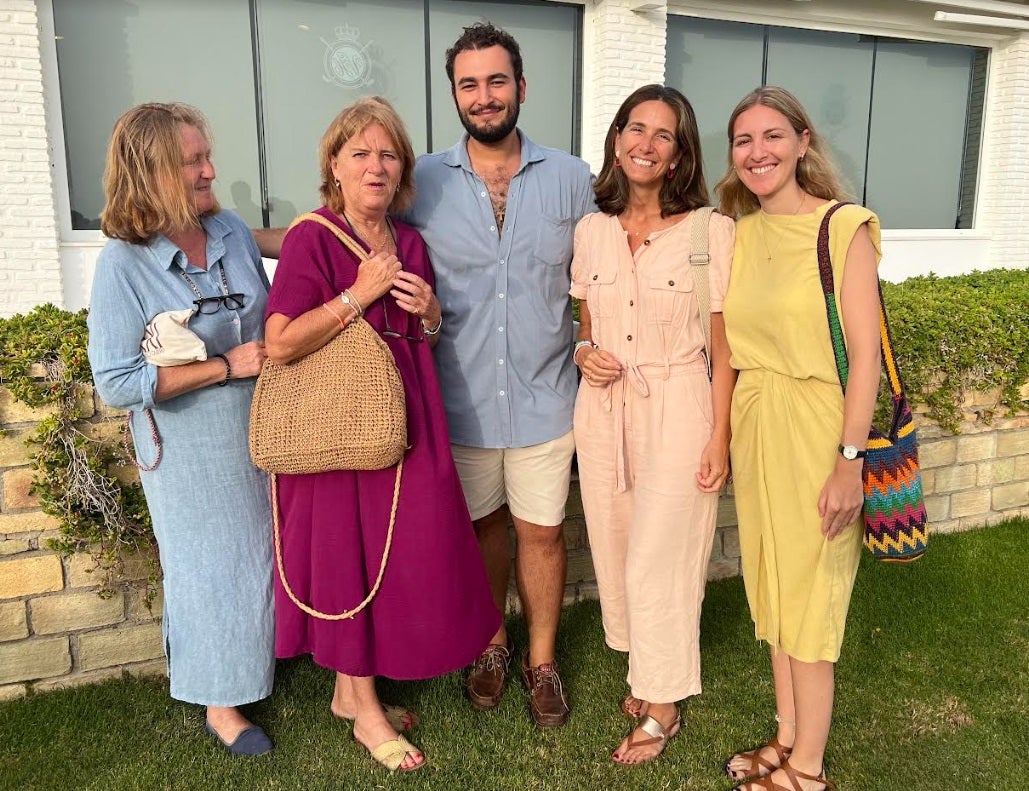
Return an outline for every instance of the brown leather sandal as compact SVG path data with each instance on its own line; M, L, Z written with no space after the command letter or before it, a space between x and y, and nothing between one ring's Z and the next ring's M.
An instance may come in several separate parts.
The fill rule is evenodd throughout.
M632 762L625 761L613 755L612 758L615 763L628 766L641 765L657 759L663 752L669 740L677 734L681 727L681 714L676 710L676 716L672 723L666 728L655 718L648 715L644 716L629 734L626 748L656 746L656 753L640 761ZM640 730L647 734L649 738L633 739L636 730Z
M782 745L774 736L769 742L753 749L734 754L730 759L723 764L723 770L730 779L740 784L750 778L761 778L765 777L784 765L791 754L793 748ZM737 757L747 758L750 762L749 769L744 770L740 769L734 770L730 767L732 760ZM761 756L761 751L768 747L774 750L777 758L777 763Z
M822 788L816 791L836 791L836 785L825 777L824 770L817 776L811 775L795 769L785 759L780 767L785 773L792 787L786 787L774 782L770 776L766 776L749 780L735 787L732 791L757 791L761 789L768 791L805 791L798 780L807 780L822 783Z

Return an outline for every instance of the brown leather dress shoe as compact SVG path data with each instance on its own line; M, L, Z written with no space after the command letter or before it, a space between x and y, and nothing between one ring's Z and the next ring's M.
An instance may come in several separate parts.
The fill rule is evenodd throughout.
M481 710L492 710L500 704L514 648L513 640L508 636L507 646L490 645L477 659L469 671L466 682L467 695L474 708Z
M547 663L531 668L528 664L528 651L522 661L523 679L530 696L530 712L533 720L540 728L563 726L567 720L570 710L556 662Z

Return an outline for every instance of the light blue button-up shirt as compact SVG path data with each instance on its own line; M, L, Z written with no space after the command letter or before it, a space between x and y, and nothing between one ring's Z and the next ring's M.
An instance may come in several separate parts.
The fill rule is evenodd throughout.
M574 226L581 217L595 210L592 177L585 162L564 152L535 145L519 130L522 163L510 183L502 235L498 231L488 190L471 165L467 150L467 133L449 150L420 156L415 167L417 198L406 219L419 230L428 246L437 280L436 291L443 313L443 329L434 352L453 444L491 448L524 447L555 439L571 430L576 384L572 352L572 321L569 291Z

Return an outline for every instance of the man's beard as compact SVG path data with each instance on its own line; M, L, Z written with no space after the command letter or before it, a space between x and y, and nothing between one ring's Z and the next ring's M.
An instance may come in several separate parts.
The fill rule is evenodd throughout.
M509 106L507 115L495 121L491 121L485 126L476 125L471 115L459 109L458 114L463 126L471 138L483 144L492 144L500 142L507 137L516 126L520 111L520 105L516 102L513 107ZM497 105L490 105L491 108Z

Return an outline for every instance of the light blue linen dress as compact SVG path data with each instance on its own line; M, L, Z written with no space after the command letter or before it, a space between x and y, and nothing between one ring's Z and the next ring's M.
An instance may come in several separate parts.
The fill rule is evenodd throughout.
M262 699L271 693L274 668L271 512L267 477L250 463L248 443L249 413L256 379L232 380L225 386L210 386L155 404L157 368L146 362L139 348L146 324L159 312L190 308L196 296L182 275L185 271L204 297L223 295L223 273L230 293L245 293L245 307L235 312L222 306L214 315L193 315L188 326L204 340L209 357L263 336L263 321L269 284L252 234L237 214L225 211L202 220L207 234L207 272L187 262L184 252L160 234L149 246L110 240L98 259L89 312L89 357L98 394L108 405L132 410L132 427L137 457L144 466L152 463L157 451L143 410L150 407L163 445L163 457L155 471L140 474L159 547L165 596L163 626L172 698L204 705L235 706Z

